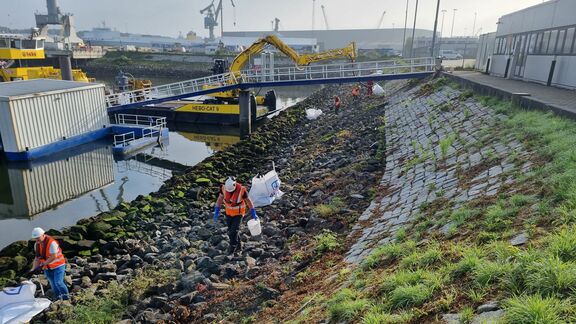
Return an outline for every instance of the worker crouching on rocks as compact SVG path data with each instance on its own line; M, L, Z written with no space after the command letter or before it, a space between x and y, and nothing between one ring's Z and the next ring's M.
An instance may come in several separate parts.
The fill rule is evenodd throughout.
M67 287L64 282L64 278L66 266L66 260L58 243L55 239L48 235L46 235L43 229L39 227L33 229L31 237L37 241L34 246L35 256L31 272L34 272L39 269L43 270L45 275L48 280L56 298L59 299L65 300L69 299L69 292Z
M258 219L256 212L252 203L248 196L248 192L246 188L236 181L234 177L228 177L224 185L222 185L215 207L213 217L215 224L219 218L222 202L225 206L226 221L230 243L228 254L241 253L240 227L248 206L252 219Z

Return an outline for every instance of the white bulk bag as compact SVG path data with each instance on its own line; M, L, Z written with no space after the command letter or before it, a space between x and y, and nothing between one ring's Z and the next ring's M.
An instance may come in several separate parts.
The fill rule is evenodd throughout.
M276 199L281 197L284 193L280 189L281 182L275 170L272 170L263 176L257 175L252 180L252 185L249 192L249 197L255 207L259 207L269 205Z
M322 113L322 110L318 109L313 109L314 108L310 109L306 109L306 116L308 120L314 120L318 118Z
M383 96L385 93L384 89L378 84L376 84L378 83L374 84L372 91L374 95L379 96Z
M45 298L35 298L36 285L31 282L27 281L16 287L11 287L5 288L0 291L0 324L9 324L27 323L31 321L33 317L41 312L50 305L50 301Z

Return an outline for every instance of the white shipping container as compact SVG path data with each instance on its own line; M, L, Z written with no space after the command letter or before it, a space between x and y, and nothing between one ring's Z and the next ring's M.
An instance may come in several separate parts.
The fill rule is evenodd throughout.
M10 82L0 84L0 132L5 152L22 152L101 129L109 125L105 102L103 84L84 83L69 81L41 79L33 80Z
M7 169L9 181L11 196L0 200L0 218L9 217L29 217L60 204L65 201L110 184L114 181L113 166L113 157L108 147L99 147L97 149L61 160L39 166L32 169Z

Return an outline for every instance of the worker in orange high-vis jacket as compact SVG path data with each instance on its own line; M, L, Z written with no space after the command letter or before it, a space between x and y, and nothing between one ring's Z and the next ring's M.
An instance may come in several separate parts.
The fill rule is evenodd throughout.
M228 254L241 253L240 227L247 208L249 208L252 219L258 219L254 206L249 198L247 189L236 181L234 177L229 177L222 186L215 207L213 217L214 223L218 220L222 203L225 205L226 222L228 229L228 234L230 242L230 246L228 250Z
M360 92L360 88L358 86L354 86L352 89L351 94L352 92L353 101L356 102L359 98Z
M46 235L43 229L39 227L33 229L31 237L37 242L34 244L35 258L33 263L32 272L33 272L41 268L47 278L56 298L59 299L65 300L69 299L69 292L67 287L64 282L64 278L66 266L66 260L58 243L55 239L48 235Z
M334 98L334 108L336 115L339 111L341 106L341 100L339 96L337 95L335 95Z

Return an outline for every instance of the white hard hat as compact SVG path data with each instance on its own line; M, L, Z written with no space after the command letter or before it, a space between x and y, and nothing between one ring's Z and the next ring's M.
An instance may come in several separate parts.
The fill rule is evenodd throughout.
M229 176L225 183L224 187L227 192L231 192L235 191L236 187L236 182L234 178Z
M38 227L37 227L33 229L31 237L34 239L38 238L44 234L45 232L42 228Z

